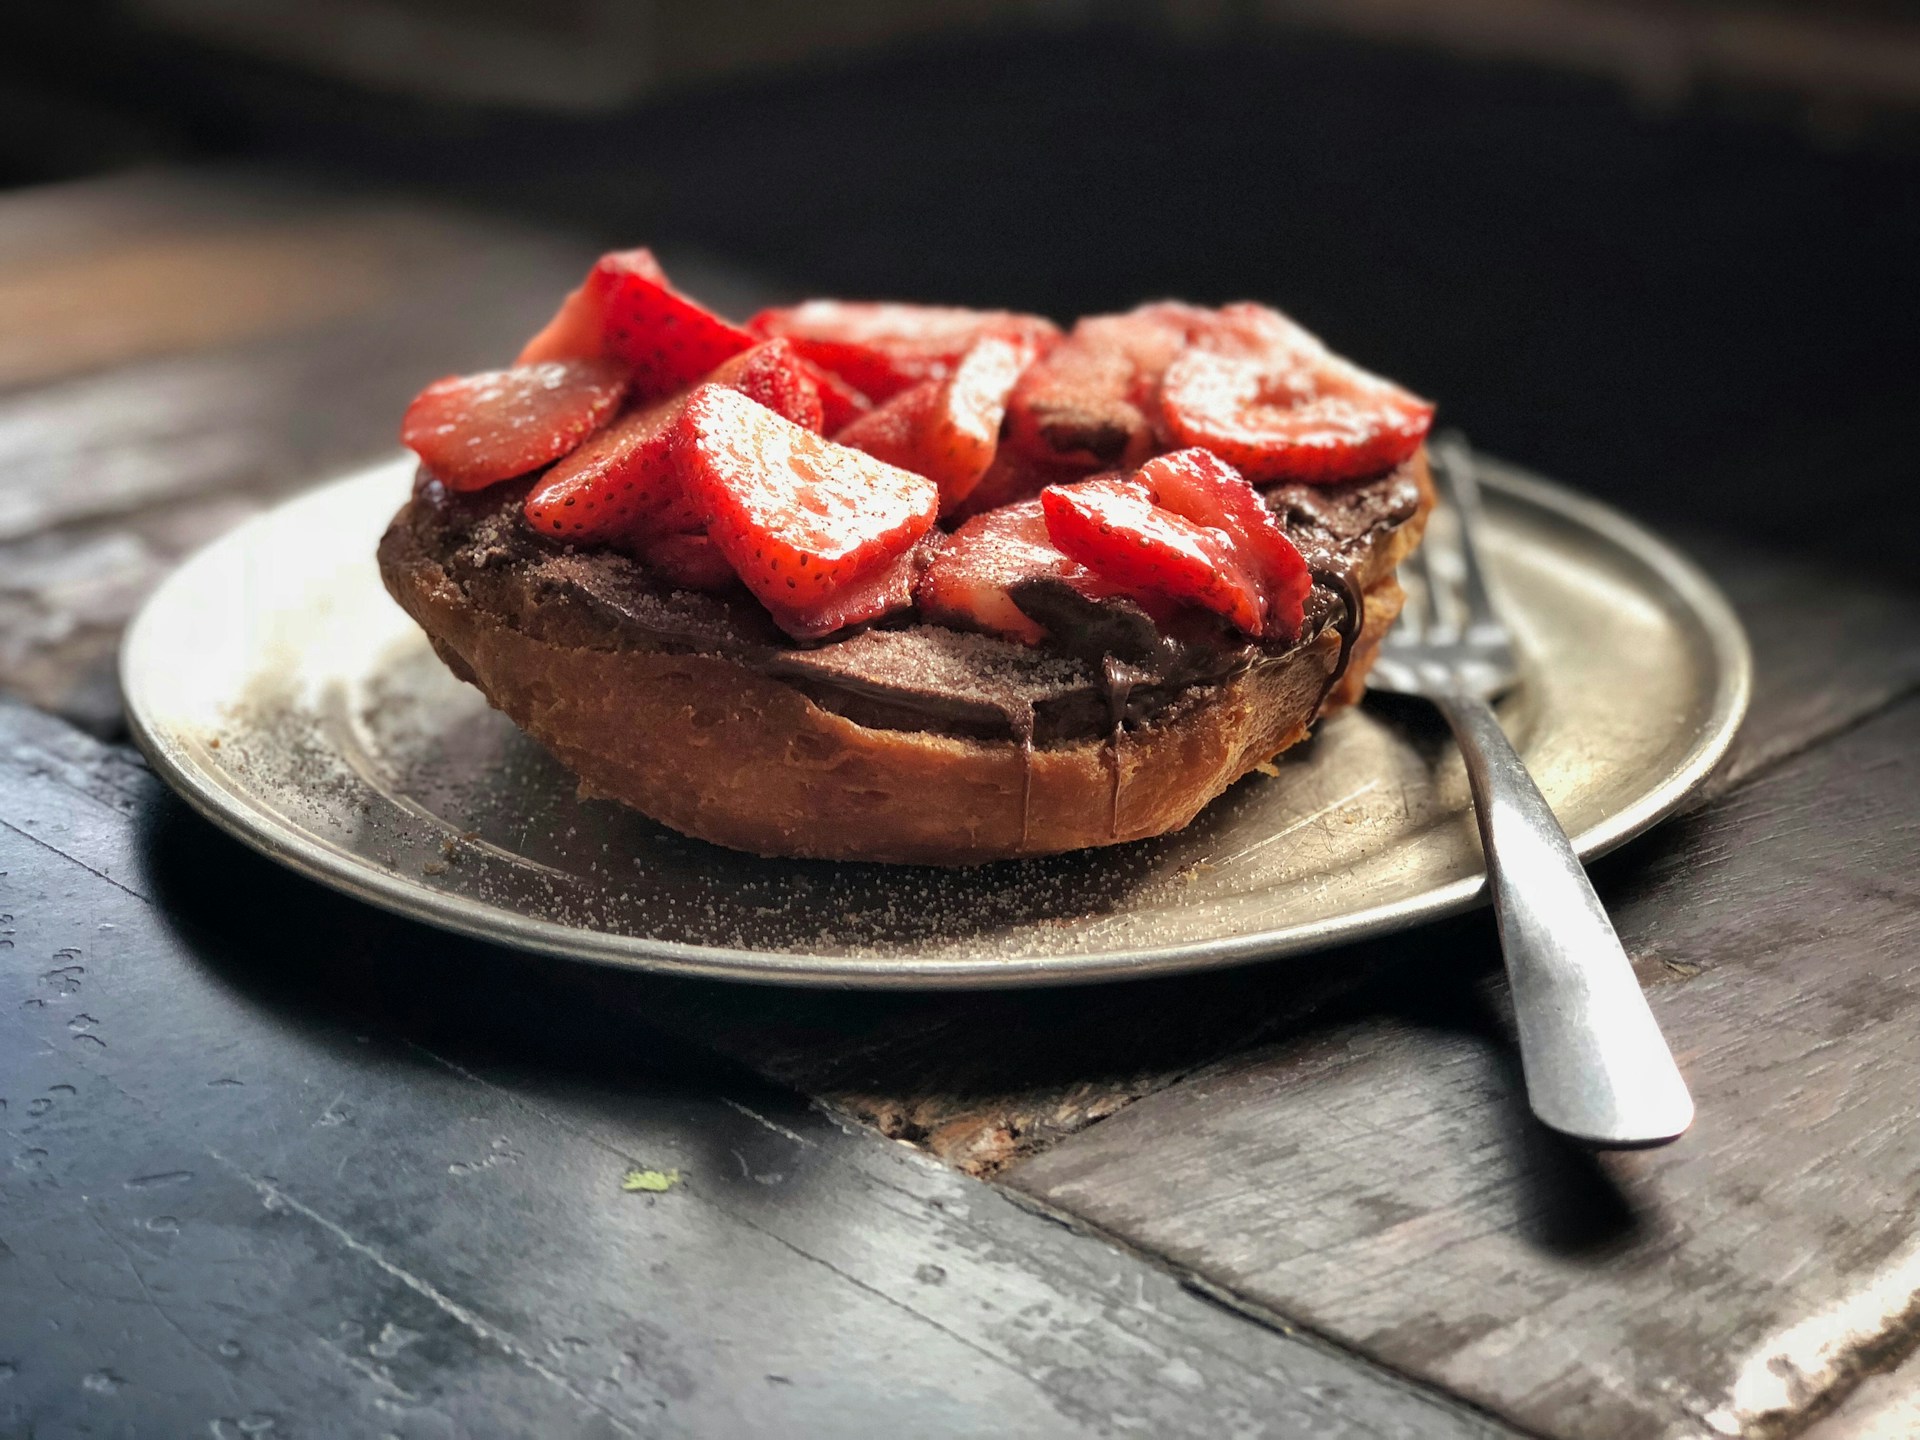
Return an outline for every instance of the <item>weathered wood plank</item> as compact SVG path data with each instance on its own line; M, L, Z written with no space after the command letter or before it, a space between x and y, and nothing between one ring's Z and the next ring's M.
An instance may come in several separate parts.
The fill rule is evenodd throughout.
M178 237L133 234L116 246L77 256L67 255L0 268L0 388L37 384L156 354L177 353L332 321L394 302L409 265L407 252L423 238L403 215L358 215L341 220Z
M15 539L74 522L124 514L154 503L245 487L279 494L335 467L392 450L399 411L420 383L450 369L500 363L578 269L578 251L484 231L434 231L424 223L416 253L382 252L396 271L380 305L330 324L306 325L295 321L255 342L205 349L187 344L162 357L8 395L0 406L0 538ZM481 292L490 298L484 307L470 303Z
M1353 985L1359 964L1344 951L1331 961L1315 955L1273 965L1118 986L1041 991L934 994L787 992L659 980L647 999L661 1020L895 1138L911 1141L972 1174L991 1176L1222 1056L1249 1046Z
M1920 1433L1920 1355L1911 1355L1893 1371L1868 1375L1831 1414L1824 1417L1804 1432L1804 1440L1910 1440Z
M1362 993L1275 1042L1183 1080L1010 1172L1008 1182L1390 1365L1456 1391L1532 1430L1583 1438L1778 1433L1854 1378L1920 1316L1920 1054L1912 1040L1920 1014L1920 701L1907 701L1813 751L1799 754L1600 868L1619 931L1655 985L1652 1000L1695 1088L1701 1116L1692 1134L1668 1149L1596 1158L1556 1142L1528 1120L1496 986L1475 992L1469 977L1495 964L1495 939L1483 919L1428 933Z
M181 235L237 224L270 223L311 207L311 192L257 172L167 166L13 189L0 198L0 274L10 267L112 247L132 235Z
M491 291L488 299L508 327L553 299L529 294L534 278L555 284L578 271L580 244L403 199L332 192L244 171L156 171L19 191L0 197L0 392L39 386L137 361L234 347L254 339L347 327L372 336L391 330L451 328L450 343L459 344L462 324L488 324L487 316L442 313L487 309L457 302L523 268L530 283ZM369 343L370 360L387 346ZM542 274L562 254L568 262Z
M1710 799L1789 755L1813 745L1920 688L1920 592L1839 572L1817 561L1715 535L1687 532L1675 537L1723 589L1739 613L1755 654L1755 687L1751 709L1729 757L1706 788L1703 799Z
M135 763L16 706L0 708L0 1149L0 1262L9 1301L0 1311L0 1430L66 1433L291 1433L854 1434L1469 1436L1508 1432L1383 1373L1205 1302L1155 1267L1048 1221L906 1148L840 1128L798 1099L693 1050L606 1001L633 977L527 958L432 933L338 898L243 851L189 813ZM681 1182L660 1196L621 1191L628 1169L679 1170Z
M263 504L327 474L390 452L404 400L433 375L500 362L580 273L589 245L422 207L347 200L310 191L182 177L175 187L139 178L0 198L0 315L14 348L0 342L0 410L0 687L110 734L119 723L111 659L119 631L148 590L179 558Z

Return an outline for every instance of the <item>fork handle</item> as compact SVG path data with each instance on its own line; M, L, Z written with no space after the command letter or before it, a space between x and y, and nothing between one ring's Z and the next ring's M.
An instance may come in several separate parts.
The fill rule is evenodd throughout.
M1694 1116L1692 1099L1625 952L1571 844L1486 701L1462 693L1435 696L1465 756L1514 1005L1526 1086L1532 1111L1546 1125L1589 1144L1619 1148L1660 1144L1681 1135Z

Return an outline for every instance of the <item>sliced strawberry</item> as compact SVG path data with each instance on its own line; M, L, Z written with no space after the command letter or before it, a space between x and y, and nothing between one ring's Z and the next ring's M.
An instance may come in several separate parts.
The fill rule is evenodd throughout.
M1201 606L1222 615L1248 634L1261 635L1265 606L1261 588L1225 532L1196 523L1155 504L1153 490L1134 476L1105 476L1068 485L1050 487L1040 495L1050 540L1064 553L1130 593L1159 594Z
M916 588L914 598L922 617L933 623L985 632L1036 645L1045 638L1046 630L1019 609L1011 593L1016 586L1036 579L1060 578L1092 592L1101 584L1089 569L1066 556L1051 540L1040 500L1031 499L975 516L953 533Z
M647 568L669 584L678 588L717 593L725 592L738 584L738 576L713 541L702 532L657 535L642 541L636 547L638 557Z
M425 388L410 405L403 420L401 441L418 455L427 469L455 490L474 490L530 472L570 452L613 417L628 386L619 367L596 361L546 362L438 380Z
M624 542L643 536L698 528L702 518L686 499L672 455L676 427L687 400L684 393L632 412L558 465L531 491L524 510L534 528L581 543ZM819 395L784 342L769 342L734 357L714 370L708 382L737 390L796 423L818 429L820 417Z
M656 278L637 270L623 274L607 296L605 342L610 353L630 366L637 389L646 394L666 394L696 382L727 359L755 345L757 337L727 321L670 288L663 275Z
M940 489L943 510L951 511L976 488L995 456L1008 396L1016 380L1036 354L1031 342L987 335L974 343L945 380L929 380L898 395L839 433L836 440L935 480Z
M552 319L526 343L516 363L527 364L551 360L604 358L609 353L605 343L607 300L626 274L638 275L664 287L667 278L649 250L643 248L622 252L608 252L599 259L580 286L569 293Z
M808 612L844 587L907 551L932 525L939 501L933 482L806 431L737 392L712 385L699 387L689 400L679 426L677 464L689 497L706 517L709 534L745 582L771 611Z
M685 504L671 453L676 424L686 401L678 396L629 412L559 464L535 485L524 503L524 516L537 532L581 544L604 544L637 535L698 525L699 519Z
M1060 549L1110 582L1143 597L1158 594L1197 604L1223 615L1251 635L1286 639L1298 635L1312 579L1306 564L1258 493L1236 469L1205 450L1188 449L1153 459L1133 473L1050 488L1041 495L1050 537Z
M1096 468L1138 465L1156 449L1159 387L1162 374L1193 337L1215 321L1213 312L1179 302L1157 302L1117 315L1087 317L1077 323L1068 338L1031 366L1020 379L1009 402L1009 442L1032 458Z
M784 418L816 433L825 431L824 395L814 376L818 371L797 354L788 340L776 339L758 343L715 368L703 382L723 385L756 400Z
M1314 583L1305 561L1255 489L1235 468L1205 449L1186 449L1158 457L1146 463L1134 476L1147 487L1159 507L1198 525L1226 533L1239 564L1251 573L1262 595L1262 625L1256 633L1271 637L1291 637L1299 633L1304 615L1304 603Z
M1034 459L1006 443L997 445L994 459L974 490L944 518L959 522L1018 501L1036 498L1046 486L1089 478L1086 465L1064 464Z
M1043 346L1058 338L1058 328L1042 317L1009 312L877 302L814 300L795 306L764 310L747 322L756 333L794 338L802 354L838 375L878 404L926 380L944 378L977 339L990 333Z
M833 434L835 441L939 481L931 472L938 465L938 454L925 454L930 447L921 438L939 423L945 381L928 380L897 394Z
M555 317L523 350L521 361L602 356L619 360L629 367L637 393L647 398L662 397L696 382L728 358L754 345L755 337L674 290L650 251L642 249L603 255L580 288L570 294Z
M854 625L869 623L911 608L915 587L939 551L945 536L938 529L929 531L906 552L872 570L804 609L770 605L769 610L777 625L798 640L817 640Z
M1198 338L1166 369L1161 398L1168 428L1181 444L1204 447L1236 466L1254 483L1332 484L1383 473L1414 455L1430 427L1434 406L1331 353L1314 336L1275 311L1251 304L1224 308L1219 326Z
M873 403L867 396L836 374L795 352L798 365L817 387L823 415L820 431L830 435L835 434L873 409Z
M521 365L573 359L598 359L603 357L604 304L600 296L589 281L569 292L556 313L523 347L515 362Z
M702 518L686 501L671 451L686 396L678 395L628 413L553 468L530 493L523 509L528 521L538 532L582 544L623 543L647 535L698 528ZM708 381L740 391L795 423L817 431L822 417L819 390L786 340L764 342L715 368Z

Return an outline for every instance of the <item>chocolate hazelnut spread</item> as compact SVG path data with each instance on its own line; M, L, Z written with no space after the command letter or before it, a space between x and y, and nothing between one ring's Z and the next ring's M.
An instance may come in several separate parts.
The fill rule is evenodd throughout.
M1024 748L1051 740L1100 735L1113 739L1114 812L1119 813L1120 737L1128 730L1176 713L1189 693L1337 634L1340 649L1324 683L1329 691L1344 671L1363 622L1363 595L1352 579L1374 543L1417 513L1422 491L1410 465L1380 477L1328 487L1283 486L1266 497L1314 572L1300 637L1286 643L1252 642L1202 614L1164 634L1144 612L1124 601L1092 602L1062 583L1038 580L1014 593L1016 604L1051 632L1045 648L913 621L909 614L806 646L786 637L750 595L714 595L664 588L630 557L608 550L574 550L535 533L521 522L524 482L460 496L425 476L396 524L411 527L418 545L478 602L509 619L544 610L572 644L717 655L794 685L824 706L866 726L1017 740Z

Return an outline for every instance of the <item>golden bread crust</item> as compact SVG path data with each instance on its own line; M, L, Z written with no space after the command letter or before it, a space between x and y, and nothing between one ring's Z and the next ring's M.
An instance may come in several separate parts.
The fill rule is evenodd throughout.
M1262 659L1219 683L1199 686L1151 723L1113 740L1089 738L1023 748L1018 742L864 726L815 703L797 687L722 657L596 643L553 626L541 634L476 604L405 523L396 522L380 543L380 568L389 591L425 630L443 660L577 774L584 794L622 802L685 834L763 855L962 865L1125 842L1179 829L1234 781L1305 736L1314 718L1358 700L1378 645L1402 600L1392 567L1417 543L1432 497L1422 466L1420 513L1375 544L1355 580L1366 595L1365 624L1345 675L1329 690L1340 642L1331 631L1285 656Z

